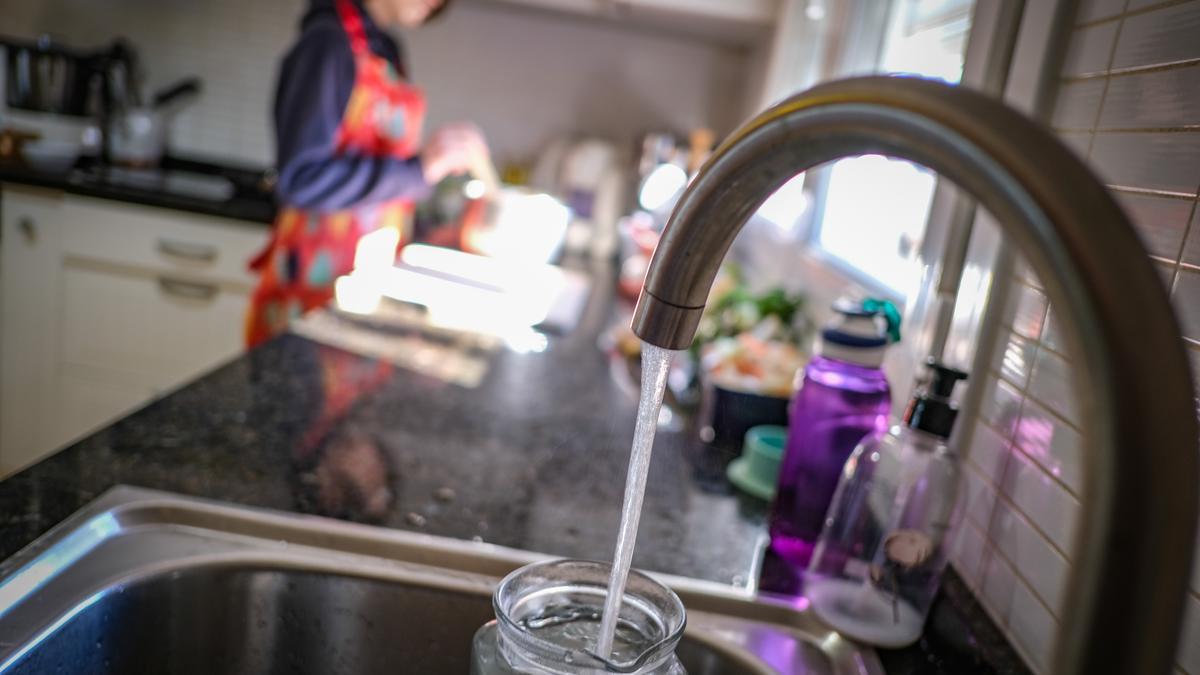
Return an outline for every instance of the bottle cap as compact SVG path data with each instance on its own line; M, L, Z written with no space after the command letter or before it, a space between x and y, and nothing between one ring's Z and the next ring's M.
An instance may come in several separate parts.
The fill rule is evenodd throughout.
M818 355L837 360L869 367L879 367L882 363L885 350L891 340L892 321L882 301L870 300L859 302L841 299L833 304L832 309L838 315L822 329L816 351Z
M968 379L968 374L940 363L931 357L925 364L933 373L932 378L923 390L919 390L910 402L904 416L905 423L908 427L920 430L944 438L948 438L952 430L958 410L950 400L957 382Z

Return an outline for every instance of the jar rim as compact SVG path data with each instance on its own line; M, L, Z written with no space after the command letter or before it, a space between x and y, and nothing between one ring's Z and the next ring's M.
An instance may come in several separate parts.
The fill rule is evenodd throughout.
M523 627L514 612L519 612L522 600L540 594L552 593L556 589L576 588L576 593L598 596L601 607L607 593L611 562L571 559L555 559L530 564L513 571L500 582L493 595L493 604L502 637L516 643L523 650L543 657L554 658L563 654L563 647L541 637ZM610 661L588 649L576 655L592 662L588 666L618 673L633 673L671 656L686 627L686 613L682 602L674 591L643 572L631 569L622 605L622 617L626 607L631 607L653 619L662 637L645 648L633 659L623 662Z

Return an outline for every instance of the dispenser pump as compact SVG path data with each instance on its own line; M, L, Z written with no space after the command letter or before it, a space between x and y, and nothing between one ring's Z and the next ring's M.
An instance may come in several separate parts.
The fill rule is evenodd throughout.
M957 382L969 378L967 373L942 364L931 357L927 361L925 365L932 373L932 378L924 389L917 392L912 399L905 413L904 420L907 427L929 433L944 439L949 437L958 411L950 400Z

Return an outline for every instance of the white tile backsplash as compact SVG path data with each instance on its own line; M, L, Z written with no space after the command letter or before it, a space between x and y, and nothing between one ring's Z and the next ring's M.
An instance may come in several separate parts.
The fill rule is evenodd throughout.
M995 428L1007 435L1011 435L1015 424L1019 417L1022 400L1022 393L1010 384L998 378L989 377L985 385L985 401L980 411L981 417Z
M1014 284L1009 295L1011 321L1013 329L1020 335L1036 341L1040 338L1045 316L1047 301L1044 293L1030 286L1022 284Z
M1031 662L1032 667L1043 672L1048 668L1058 627L1058 623L1054 616L1040 602L1029 587L1023 583L1017 583L1014 587L1014 592L1009 619L1009 630L1017 646Z
M963 521L956 527L954 544L951 550L951 557L958 572L971 587L976 587L981 578L981 568L985 542L984 538L979 529L972 523L968 521Z
M1066 559L1051 546L1046 538L1040 534L1024 516L1005 500L1001 500L997 503L989 535L996 548L996 552L1004 556L1030 585L1046 605L1056 612L1059 608L1069 569Z
M977 525L984 553L973 588L1035 672L1047 675L1058 625L1059 602L1072 567L1073 539L1089 506L1082 501L1084 468L1091 452L1078 428L1080 404L1087 396L1073 389L1074 358L1061 336L1064 313L1044 300L1041 281L1030 278L1026 261L1018 260L1001 323L1013 328L997 336L978 416L987 422L973 421L966 484L985 495L992 484L998 493L967 506L968 520ZM1132 0L1124 12L1119 1L1083 0L1073 36L1052 123L1110 186L1137 230L1179 315L1193 371L1200 374L1200 210L1196 204L1200 179L1200 83L1200 51L1200 2ZM1178 654L1178 673L1200 674L1200 554L1193 565L1187 617ZM975 563L965 552L954 557L956 566ZM1109 74L1106 48L1113 48L1113 73ZM977 522L991 506L987 526ZM1195 383L1200 416L1200 381Z
M1093 134L1092 132L1063 132L1058 134L1068 147L1080 157L1086 159L1089 155Z
M1160 257L1175 260L1179 254L1188 221L1194 204L1193 200L1125 193L1116 193L1118 201L1137 229L1143 243L1150 254ZM1196 85L1200 89L1200 81Z
M1062 354L1065 350L1064 338L1061 332L1062 322L1058 312L1052 307L1048 308L1042 338L1042 348L1048 348Z
M1080 420L1077 399L1073 392L1072 370L1064 358L1048 350L1039 350L1030 382L1029 392L1037 401L1069 422L1076 423Z
M998 474L985 473L981 474L979 469L974 466L966 468L963 484L962 502L961 507L967 520L981 531L986 531L989 526L996 499L996 495L991 483Z
M1080 508L1079 503L1058 480L1054 479L1040 466L1020 452L1014 452L1007 466L1001 489L1010 499L1060 551L1070 551Z
M1084 23L1109 18L1120 14L1124 9L1127 0L1083 0L1080 4L1076 18L1077 23Z
M1101 78L1063 84L1055 101L1055 109L1050 123L1056 128L1070 129L1091 128L1095 123L1104 91L1105 81Z
M1020 387L1026 386L1032 369L1036 352L1036 343L1013 332L1005 330L1003 334L1001 346L995 352L995 357L993 361L993 369L1010 382Z
M1094 167L1107 183L1117 186L1169 192L1193 197L1200 182L1200 132L1161 133L1147 132L1102 132L1095 135L1090 156Z
M1078 30L1068 47L1062 71L1064 76L1076 76L1100 74L1107 70L1117 31L1117 23L1106 23Z
M1200 4L1200 0L1195 0L1141 14L1132 15L1124 19L1113 57L1112 68L1117 69L1156 66L1200 59Z
M1195 208L1181 257L1181 261L1186 264L1200 267L1200 208Z
M1174 283L1177 267L1174 263L1162 262L1156 262L1154 266L1162 281L1164 288L1169 294Z
M1083 443L1081 434L1036 402L1027 400L1022 411L1021 419L1016 429L1015 441L1027 455L1077 495L1082 494Z
M1099 122L1099 129L1122 129L1178 127L1195 124L1195 110L1200 109L1200 65L1158 71L1142 72L1110 78ZM1090 84L1102 84L1102 81L1089 81Z
M986 479L994 484L1000 484L1005 474L1006 466L1010 453L1008 446L1009 440L988 426L981 424L976 426L970 446L968 454L969 459ZM987 525L988 521L985 517L976 519L976 523L982 527ZM990 513L990 509L986 513Z
M1001 626L1007 627L1010 610L1012 606L1013 597L1017 580L1011 565L995 552L995 546L990 546L985 555L984 569L982 587L982 597L986 606Z

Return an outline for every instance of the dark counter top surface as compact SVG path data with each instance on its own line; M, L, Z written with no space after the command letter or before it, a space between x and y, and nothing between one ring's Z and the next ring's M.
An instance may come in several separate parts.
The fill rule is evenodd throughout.
M615 316L611 300L596 292L578 328L571 336L552 338L544 353L518 353L504 348L476 351L488 369L477 387L464 387L290 335L278 338L0 483L0 558L7 557L113 485L126 484L292 512L322 515L566 556L605 559L612 555L636 407L634 397L596 341ZM722 476L726 456L715 455L688 430L658 432L634 564L641 568L744 586L755 573L765 537L765 505L733 494ZM1019 664L1005 645L978 639L991 624L965 593L946 593L930 626L937 631L912 648L882 655L892 674L1025 672L986 664ZM939 621L952 627L944 638Z
M258 184L264 172L209 162L167 158L160 169L130 170L96 165L73 169L64 173L46 173L12 162L0 162L0 183L11 183L59 190L78 195L171 209L244 221L255 226L268 225L274 220L276 208L270 193ZM219 194L223 187L229 194Z

